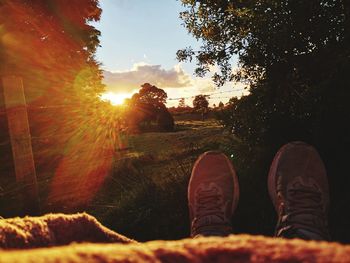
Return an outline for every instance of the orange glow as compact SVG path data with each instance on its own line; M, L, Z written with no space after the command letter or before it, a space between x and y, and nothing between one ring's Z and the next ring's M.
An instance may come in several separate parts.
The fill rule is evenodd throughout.
M130 94L122 93L118 93L109 92L102 94L100 98L105 101L109 101L112 105L122 105L124 102L126 98L130 98L131 96Z
M81 132L73 135L66 146L64 153L56 169L55 174L51 182L49 195L47 202L48 206L71 208L87 205L95 196L100 189L108 175L112 172L113 162L121 157L117 150L122 147L122 143L119 132L120 128L115 111L101 107L85 122L79 124L80 127L87 127L81 129Z
M44 201L49 206L59 207L61 211L65 208L73 208L88 204L99 190L107 176L112 172L113 163L119 156L117 150L121 148L120 131L119 117L115 107L102 102L97 95L103 90L98 84L98 64L94 62L92 54L93 49L91 41L99 35L89 36L91 26L86 23L86 17L98 16L98 10L90 10L88 5L85 10L80 10L79 0L70 1L75 5L68 4L64 1L36 1L4 0L0 5L0 62L4 57L7 63L0 65L1 71L18 74L23 78L30 124L33 148L38 179L43 175L48 176L47 197ZM82 12L89 13L83 17ZM46 2L51 4L42 4Z

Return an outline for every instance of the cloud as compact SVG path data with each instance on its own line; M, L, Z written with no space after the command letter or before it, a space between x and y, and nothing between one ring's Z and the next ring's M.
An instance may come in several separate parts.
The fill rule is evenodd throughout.
M132 92L139 89L142 84L147 82L152 84L160 88L180 88L187 87L192 85L192 80L190 76L182 69L180 65L177 65L170 69L164 69L159 65L151 65L144 63L136 63L131 70L123 71L112 72L108 71L104 71L104 82L106 85L108 91L119 93L126 92Z
M211 78L210 77L202 78L197 77L192 80L193 85L197 90L198 93L207 93L212 92L216 90L216 86L214 84Z
M170 69L165 69L160 66L162 65L151 65L144 62L134 64L131 70L111 72L109 71L104 71L104 82L107 86L107 92L112 93L125 94L131 94L138 91L143 83L148 82L166 91L170 99L167 104L169 107L178 105L178 100L173 98L187 98L186 103L192 106L193 96L200 94L210 94L215 93L217 94L210 97L210 104L217 104L221 101L225 103L232 97L236 96L240 97L244 94L249 94L248 90L242 90L246 85L242 83L236 83L232 82L226 83L223 87L217 88L213 82L210 75L203 78L191 76L183 70L181 64L176 65ZM216 67L211 67L211 73L218 71Z

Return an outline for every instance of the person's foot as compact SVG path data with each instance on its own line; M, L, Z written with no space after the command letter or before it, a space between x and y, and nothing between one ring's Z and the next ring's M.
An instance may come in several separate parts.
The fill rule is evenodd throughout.
M239 188L238 179L235 171L230 161L224 154L219 152L210 151L201 155L194 164L188 188L188 195L189 209L191 224L191 236L194 237L201 235L206 236L214 235L219 236L224 236L228 235L232 232L231 221L232 216L237 206L239 198Z
M274 159L270 168L268 179L268 188L270 196L279 218L277 223L275 235L279 237L308 239L321 240L329 240L327 213L329 205L329 192L326 171L323 163L317 151L311 146L302 142L292 142L285 145L279 150Z

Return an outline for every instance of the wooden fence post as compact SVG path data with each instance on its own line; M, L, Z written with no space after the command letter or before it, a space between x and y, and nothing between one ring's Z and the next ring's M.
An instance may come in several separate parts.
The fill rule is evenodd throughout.
M3 76L2 79L3 85L4 99L8 123L11 144L14 162L16 178L17 183L21 186L20 191L23 208L23 212L27 214L38 214L40 210L39 207L39 200L37 183L35 167L32 149L31 139L24 91L22 78L15 76Z

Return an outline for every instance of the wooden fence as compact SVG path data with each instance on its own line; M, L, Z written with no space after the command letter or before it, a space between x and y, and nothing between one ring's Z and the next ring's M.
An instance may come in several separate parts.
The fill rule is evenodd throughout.
M29 127L27 108L22 78L14 75L1 76L5 107L5 112L7 116L8 126L13 157L16 177L16 181L19 185L21 190L21 200L24 214L36 214L40 213L40 206L36 174L31 141L31 135Z

